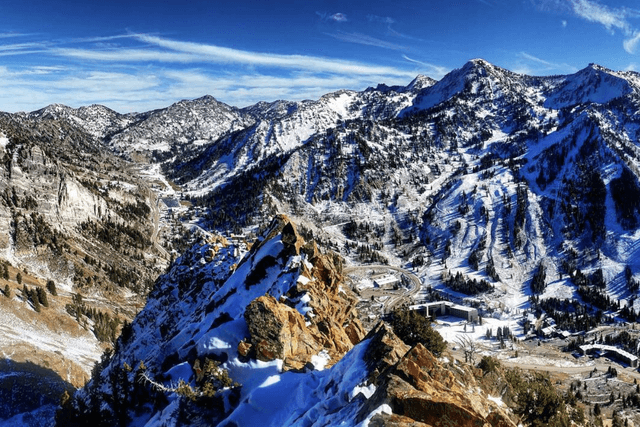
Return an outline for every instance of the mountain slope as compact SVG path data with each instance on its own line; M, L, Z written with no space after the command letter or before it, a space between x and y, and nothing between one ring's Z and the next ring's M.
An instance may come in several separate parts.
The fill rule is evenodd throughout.
M175 423L206 425L366 425L379 414L401 414L403 420L413 419L438 425L449 422L516 426L515 417L488 398L486 392L480 389L472 372L460 365L453 375L420 344L411 350L381 323L364 338L353 310L354 301L340 274L340 260L330 253L321 253L313 243L307 243L297 234L295 226L286 217L278 217L235 268L228 269L237 259L232 255L238 248L221 239L192 247L159 282L147 305L121 340L117 352L97 369L90 384L65 403L58 415L58 425L165 425ZM421 409L424 404L432 404L435 412ZM400 397L411 390L415 395L409 399ZM423 372L415 373L416 359ZM439 412L447 413L446 417L433 417ZM434 378L427 386L425 377Z
M633 200L622 201L620 188L638 188L638 115L637 72L615 72L593 65L570 76L532 77L515 74L480 60L473 60L431 85L412 92L405 88L374 91L377 97L406 95L404 106L373 120L360 109L346 109L355 112L337 125L315 133L299 143L254 145L254 141L276 141L287 133L270 134L265 123L233 135L186 163L174 162L165 169L193 195L192 202L207 208L202 223L209 227L241 227L279 212L291 212L335 249L354 261L381 259L404 264L420 258L425 263L420 274L429 285L455 294L459 288L442 284L442 274L461 272L467 277L488 280L511 305L525 305L531 293L528 283L541 262L547 269L547 282L553 282L548 295L571 298L578 285L567 274L571 265L589 273L605 268L606 282L617 283L608 291L617 298L635 298L624 286L623 270L628 266L634 276L640 269L635 257L624 254L637 238L638 207ZM310 128L312 119L302 119L297 127L289 121L289 135ZM331 99L362 99L363 94L345 93ZM378 228L377 233L354 233L353 227ZM586 254L575 259L574 252Z

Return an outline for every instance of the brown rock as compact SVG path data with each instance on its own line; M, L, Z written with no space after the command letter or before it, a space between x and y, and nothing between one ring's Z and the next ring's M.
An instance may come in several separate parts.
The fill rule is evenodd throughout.
M243 340L238 345L238 349L237 347L238 354L242 357L248 357L251 351L252 347L252 345Z
M331 366L364 337L364 329L359 321L356 309L357 299L346 284L342 272L342 259L335 253L322 254L314 242L306 243L298 233L294 224L285 215L278 215L274 219L264 239L252 248L251 253L256 253L266 241L279 236L286 249L280 255L303 255L307 262L301 263L298 270L300 275L308 279L294 284L279 302L270 297L261 297L252 302L245 312L245 317L250 333L250 340L257 358L264 360L283 359L285 368L299 369L321 350L326 350L330 357L327 367ZM249 287L259 283L268 267L276 260L265 257L252 266L252 272L247 278L245 286ZM294 307L303 295L309 296L307 305L311 310L308 315L302 316ZM253 258L249 255L243 262Z
M465 366L446 367L419 343L404 355L396 365L378 378L378 389L365 409L369 411L383 403L389 404L393 411L392 415L381 414L375 417L375 425L404 426L414 425L412 421L436 427L454 426L467 427L487 426L506 427L515 427L517 424L510 415L489 398L477 385L472 371ZM378 334L385 337L389 340L389 334ZM391 348L389 353L399 350ZM384 349L384 345L377 348Z
M408 346L394 334L390 326L383 322L379 322L369 333L365 338L370 340L368 348L366 360L372 371L376 371L380 373L397 364L405 354L409 351L410 347Z
M278 359L282 359L285 365L291 369L301 369L315 355L322 349L310 330L306 327L304 317L294 309L277 301L271 296L262 296L251 302L245 312L245 319L249 328L252 344L255 349L257 359L267 361Z

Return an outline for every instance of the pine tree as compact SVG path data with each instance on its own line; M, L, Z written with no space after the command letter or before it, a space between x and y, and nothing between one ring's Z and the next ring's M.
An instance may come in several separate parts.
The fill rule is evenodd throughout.
M39 301L38 295L36 289L28 291L29 299L31 300L33 307L36 312L41 312L41 305Z
M533 277L531 284L531 289L533 293L539 294L543 292L546 286L545 280L546 276L545 267L540 263Z
M16 280L18 284L22 284L22 275L19 271L16 276Z
M55 283L53 280L49 279L47 282L46 286L48 291L54 296L57 296L57 291Z
M42 306L47 307L49 306L48 299L46 293L42 287L37 287L36 290L37 294L37 298Z

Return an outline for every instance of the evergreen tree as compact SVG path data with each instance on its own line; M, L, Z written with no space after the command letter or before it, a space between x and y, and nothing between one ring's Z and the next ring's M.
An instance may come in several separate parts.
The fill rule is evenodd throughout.
M531 289L533 293L538 294L543 293L546 286L545 279L546 278L545 267L540 263L533 277L531 284Z
M49 279L46 284L47 289L50 293L51 295L56 296L57 296L57 291L55 283L53 280Z
M22 284L22 275L19 271L16 276L16 280L18 284Z
M4 293L5 297L10 298L11 296L11 290L8 284L6 284L4 289Z
M46 293L42 287L37 287L36 290L37 294L37 298L42 306L47 307L49 306L48 299Z
M406 308L402 308L394 311L392 315L392 326L395 334L400 338L408 345L412 346L421 343L431 352L438 357L446 348L446 344L441 335L431 327L430 322L427 318L416 311Z
M41 304L40 304L37 292L35 289L28 291L29 298L32 303L33 307L36 312L41 312Z

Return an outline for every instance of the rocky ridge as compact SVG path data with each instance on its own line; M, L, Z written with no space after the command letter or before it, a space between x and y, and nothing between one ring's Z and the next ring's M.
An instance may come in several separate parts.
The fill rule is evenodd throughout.
M144 309L120 340L115 353L103 362L90 383L65 404L58 416L58 425L72 426L98 422L95 404L100 406L100 422L127 425L134 419L148 426L187 420L189 425L239 425L260 419L261 425L306 425L313 420L369 425L402 425L410 420L431 425L476 425L515 426L514 416L487 397L476 378L481 373L454 361L452 366L446 366L421 345L410 348L395 336L389 327L382 322L365 337L355 311L355 299L343 281L338 258L305 241L287 217L279 216L239 262L235 254L245 246L221 238L196 245L176 261L170 272L161 278ZM207 395L207 375L199 373L208 360L216 360L217 378L229 378L226 382L217 381L215 393ZM126 385L139 382L144 377L145 387L136 386L133 395ZM212 413L203 406L219 408ZM114 402L131 402L123 407Z

